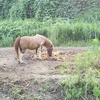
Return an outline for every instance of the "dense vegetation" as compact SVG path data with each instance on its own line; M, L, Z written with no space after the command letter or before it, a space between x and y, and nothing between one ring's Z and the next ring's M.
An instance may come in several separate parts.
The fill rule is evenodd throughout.
M87 42L88 42L96 37L100 39L100 28L99 30L100 24L99 22L100 18L100 11L99 13L100 7L100 2L97 0L0 0L0 19L4 21L0 21L0 46L12 46L12 45L14 41L17 36L31 35L40 34L44 35L51 39L55 45L64 45L68 44L71 45L73 44L72 41L77 42L81 40Z
M84 20L87 20L91 22L91 21L100 20L100 4L99 0L0 0L0 18L3 19L7 19L9 18L13 20L16 20L22 18L20 19L33 18L38 19L40 21L44 21L50 18L56 18L60 17L66 19L67 21L67 19L84 18Z
M96 37L100 39L100 31L99 26L100 28L100 23L98 22L100 19L100 11L99 13L100 7L100 2L97 0L0 0L0 19L4 21L0 21L0 37L1 43L0 41L0 46L12 46L12 45L14 41L17 36L31 35L40 34L44 35L51 39L55 45L66 45L67 42L67 45L69 41L75 41L74 42L82 40L86 42ZM72 43L70 42L69 45L72 45Z
M97 23L78 22L74 22L58 19L54 20L50 19L44 22L40 22L32 19L29 19L25 20L19 20L12 22L14 21L9 20L1 21L0 24L0 37L1 43L0 41L0 46L12 46L14 41L17 36L31 35L30 36L37 34L41 34L47 37L53 41L54 45L71 45L73 46L75 43L76 42L82 41L84 46L85 41L86 42L91 42L91 39L95 39L93 38L98 37L100 40L100 24L99 22ZM74 44L72 44L73 42Z

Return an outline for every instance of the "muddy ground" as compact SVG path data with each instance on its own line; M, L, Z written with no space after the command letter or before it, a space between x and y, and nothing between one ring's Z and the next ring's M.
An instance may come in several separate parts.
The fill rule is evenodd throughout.
M67 74L65 74L55 73L54 70L61 65L62 61L62 60L49 59L47 60L32 60L32 58L34 54L34 52L29 50L26 51L23 57L24 63L25 64L20 64L16 61L15 56L14 48L12 47L7 47L5 48L0 48L0 98L1 98L0 100L64 100L63 96L60 95L60 90L58 87L57 83L60 78L66 78L67 76ZM73 62L73 58L78 54L87 50L89 48L85 47L69 47L65 48L61 47L55 47L55 52L59 51L62 56L66 56L65 55L68 57L64 60L67 61L70 59L72 59L72 64ZM11 91L13 90L13 86L15 90L16 89L24 88L23 91L17 93L17 90ZM22 95L20 97L18 94L18 93ZM44 86L45 83L45 87ZM46 89L44 88L46 87ZM48 81L45 81L46 80ZM16 96L15 94L16 93Z

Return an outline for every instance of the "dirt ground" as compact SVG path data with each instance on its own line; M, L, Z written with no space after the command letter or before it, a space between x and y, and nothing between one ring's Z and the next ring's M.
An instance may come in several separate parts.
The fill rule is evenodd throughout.
M61 60L50 59L46 60L32 60L32 56L35 54L31 51L27 50L24 55L23 58L23 59L25 63L23 64L19 64L15 58L15 54L14 49L13 47L8 47L4 48L0 48L0 95L1 99L0 100L17 100L15 99L11 99L8 95L7 89L4 89L4 85L5 81L6 83L10 81L11 82L15 81L14 80L26 82L27 81L27 83L23 83L27 85L31 82L28 81L26 80L32 80L30 79L37 78L43 80L41 81L45 80L52 79L57 79L66 77L66 75L60 74L56 74L54 73L54 69L58 66L60 66L62 62ZM80 53L87 50L89 48L85 47L65 47L67 48L61 47L55 47L55 52L59 51L62 56L67 56L67 59L66 60L70 59L70 57L73 57L79 53ZM49 94L47 97L48 98L49 98L49 99L43 99L43 100L59 100L61 99L56 99L52 98L50 99L50 96ZM3 84L1 80L5 80L3 82ZM31 100L30 98L29 100Z

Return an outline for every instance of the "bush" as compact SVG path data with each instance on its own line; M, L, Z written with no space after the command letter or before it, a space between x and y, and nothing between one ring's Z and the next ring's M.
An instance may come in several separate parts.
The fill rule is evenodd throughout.
M51 18L55 19L56 18L60 17L66 19L66 20L69 19L80 21L84 20L90 22L94 22L100 20L100 15L99 17L100 13L100 4L98 0L79 0L81 1L74 0L76 1L70 0L7 0L3 1L5 0L0 0L0 18L3 19L9 19L9 18L13 20L18 20L19 18L23 19L23 20L28 18L31 19L29 18L34 18L40 21L45 21Z
M61 19L55 19L57 20L50 19L44 22L40 22L36 20L32 19L25 19L27 20L22 21L24 20L19 20L15 21L9 20L1 21L0 26L0 38L2 43L2 39L3 41L7 41L2 37L8 37L12 38L13 43L15 39L15 38L19 36L23 36L27 35L32 36L36 34L40 34L45 36L49 38L54 44L55 45L68 45L68 44L71 40L72 43L70 45L74 45L76 41L78 43L80 41L86 41L83 43L90 41L96 37L96 38L100 39L100 25L99 21L98 23L90 23L92 24L85 22L72 22ZM12 46L7 44L6 44L5 46ZM0 45L3 46L5 45Z
M75 63L74 66L72 65L74 68L74 72L71 68L70 63L68 67L67 63L68 64L67 62L62 64L61 67L63 67L63 69L64 70L60 69L62 71L70 69L71 69L71 75L67 76L66 79L61 79L60 82L61 89L61 93L63 96L64 100L85 100L83 99L92 100L99 100L100 96L100 67L100 63L99 58L100 60L100 53L99 55L100 49L97 44L98 44L98 39L93 40L93 43L95 43L90 49L90 50L80 54L77 56L75 61L73 62ZM68 72L67 72L63 74L68 74Z

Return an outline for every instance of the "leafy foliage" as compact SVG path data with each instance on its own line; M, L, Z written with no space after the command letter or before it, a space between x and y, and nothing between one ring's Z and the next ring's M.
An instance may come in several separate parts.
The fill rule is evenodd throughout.
M67 19L84 20L86 20L90 22L96 21L100 19L100 11L99 13L100 9L100 2L97 0L0 0L0 18L6 19L11 18L13 20L15 20L21 18L21 19L32 18L39 19L37 20L43 21L47 20L51 18L59 18L57 17L63 18L67 20Z
M100 24L99 22L93 23L89 24L91 23L83 22L76 22L68 21L60 19L55 19L57 20L50 19L44 22L42 22L32 19L29 19L25 20L20 20L14 21L10 20L0 21L0 39L1 41L0 46L12 46L13 43L16 37L21 36L29 35L32 36L36 34L40 34L45 36L49 38L54 44L55 45L68 45L68 42L70 41L79 42L77 41L82 41L82 40L86 42L91 41L92 39L96 40L96 38L100 39ZM6 41L9 41L10 39L10 43ZM71 43L70 45L72 45ZM91 43L92 45L92 42ZM98 43L99 45L99 42Z
M90 50L83 53L81 53L77 56L75 61L73 62L77 64L76 65L74 64L76 67L74 67L74 72L72 69L71 71L71 75L67 76L67 78L65 79L61 79L60 81L60 85L62 89L62 91L61 92L64 98L64 100L81 100L88 99L93 100L91 99L95 100L99 100L100 96L100 77L99 73L100 67L99 68L100 63L99 58L100 60L100 55L99 53L100 49L98 45L98 41L99 42L96 38L94 41L93 39L93 45L91 49L90 47ZM72 63L68 65L67 65L68 63L66 62L62 64L60 69L62 72L62 69L61 69L63 66L63 72L65 73L63 74L68 74L68 70L66 73L64 70L69 69L70 69L71 66L70 66Z

